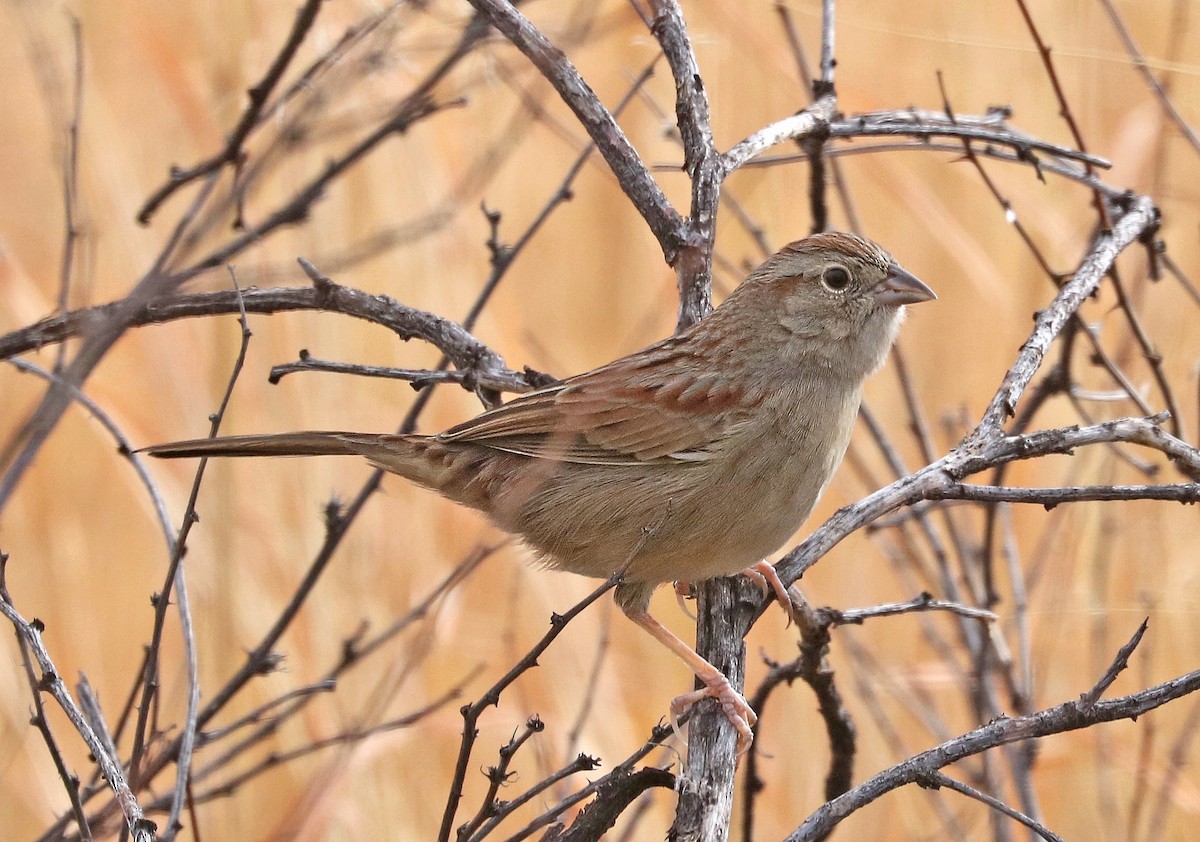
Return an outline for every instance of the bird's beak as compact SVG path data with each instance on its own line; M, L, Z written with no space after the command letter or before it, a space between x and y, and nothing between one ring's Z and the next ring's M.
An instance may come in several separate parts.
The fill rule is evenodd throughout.
M874 300L877 304L896 306L919 303L924 301L935 300L937 297L933 290L921 281L897 265L892 264L886 277L875 288Z

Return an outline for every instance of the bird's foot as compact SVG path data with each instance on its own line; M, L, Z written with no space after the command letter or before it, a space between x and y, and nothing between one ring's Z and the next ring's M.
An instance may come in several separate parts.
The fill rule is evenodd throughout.
M680 695L672 701L670 706L673 728L678 731L675 724L686 709L692 705L706 698L713 698L718 701L723 712L738 733L737 752L739 756L749 749L753 741L753 732L752 727L757 721L758 717L744 697L733 688L726 676L714 668L711 673L706 672L697 674L706 687L696 690Z
M792 603L786 587L778 575L773 565L764 560L742 571L742 574L751 579L759 588L764 598L771 592L786 612L789 625L795 620Z
M695 598L695 589L693 583L684 581L678 581L674 583L674 590L678 604L682 612L693 621L697 621L697 615L687 604L687 600Z

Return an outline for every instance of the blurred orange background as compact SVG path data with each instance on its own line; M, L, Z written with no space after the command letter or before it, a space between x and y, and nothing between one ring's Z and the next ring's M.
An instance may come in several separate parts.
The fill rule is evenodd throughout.
M78 203L81 241L69 299L74 308L123 297L150 265L197 188L184 189L143 228L133 218L173 163L186 166L218 150L292 24L296 4L125 0L0 6L0 77L6 80L0 135L0 333L32 323L56 309L63 238L63 151L72 98L71 13L79 18L84 60ZM307 284L294 259L307 256L339 282L460 320L490 272L483 204L501 214L500 236L513 242L552 196L587 139L564 105L521 56L495 38L463 61L434 97L465 100L385 143L330 188L305 224L278 233L233 260L240 284ZM941 296L911 313L899 342L943 453L981 413L1052 289L972 167L955 154L907 151L841 158L863 229ZM68 411L0 518L0 544L17 608L46 622L46 643L69 684L84 672L114 719L139 666L167 559L146 493L104 429L78 407ZM1110 695L1125 694L1200 666L1200 522L1194 508L1160 502L1013 509L1010 552L1027 571L1034 707L1070 700L1091 686L1145 615L1151 630ZM510 363L566 376L666 336L674 326L675 282L653 238L597 157L506 277L474 331ZM219 462L210 466L186 560L205 699L238 667L281 609L321 543L323 503L355 494L370 469L354 459ZM1008 104L1017 129L1068 146L1073 141L1016 4L838 3L836 84L843 113L943 105L936 73L959 114ZM271 747L278 752L419 708L470 676L463 701L475 698L596 582L531 568L521 547L506 546L414 629L283 726ZM511 796L582 750L611 767L639 745L690 680L685 668L603 602L587 611L483 719L460 821L474 812L497 748L535 711L548 726L518 758ZM315 753L271 771L198 810L202 838L428 839L436 834L462 723L455 701L415 726ZM322 676L363 621L379 629L421 599L473 548L503 540L482 518L388 477L281 644L284 668L253 683L222 721ZM1089 150L1114 163L1102 178L1156 199L1170 256L1197 278L1200 160L1151 95L1099 3L1030 4ZM1047 825L1070 839L1192 838L1200 810L1200 783L1190 758L1200 700L1185 699L1143 718L1042 740L1034 778ZM405 383L322 374L292 375L271 387L266 372L306 348L321 359L416 368L434 365L437 350L338 315L299 313L250 318L254 338L222 432L395 428L416 395ZM858 780L973 726L963 689L919 633L925 621L953 639L954 620L934 615L885 619L835 631L830 659L859 729ZM130 331L85 386L136 446L205 434L238 348L237 320L222 316ZM267 174L246 203L251 225L365 131L451 47L469 10L465 3L402 6L327 81L313 133ZM721 149L808 103L773 2L684 4ZM829 750L810 690L799 684L771 698L755 819L760 839L779 838L819 805ZM7 839L34 838L68 805L36 730L16 644L0 646L0 810ZM658 46L627 3L533 3L525 12L568 52L605 103L616 104ZM807 165L748 168L728 180L718 230L718 298L761 256L729 202L745 208L774 248L809 231ZM1173 278L1148 282L1145 255L1133 249L1120 264L1181 403L1185 436L1197 440L1197 305ZM1089 192L1058 177L1041 184L1028 167L984 163L1057 271L1072 271L1096 223ZM1200 123L1200 22L1186 0L1127 0L1115 5L1185 119ZM895 540L887 532L845 540L800 583L814 604L851 608L916 596L887 555ZM845 822L845 839L937 839L948 812L971 839L992 838L987 809L960 796L909 789L887 796ZM674 85L664 63L619 120L678 208L686 210L689 188L672 138ZM1012 484L1136 483L1145 477L1101 447L1012 469ZM799 539L835 510L891 478L877 449L860 428L852 454ZM1107 288L1083 312L1155 410L1163 402ZM869 384L868 401L912 470L921 463L891 366ZM0 433L7 442L44 394L42 381L0 365ZM379 4L326 3L295 64L303 68ZM747 640L751 689L766 671L761 656L793 658L796 633L772 610ZM174 613L164 652L162 723L179 722L186 689ZM479 411L468 393L441 387L420 425L433 432ZM151 465L176 520L188 499L193 463ZM607 634L593 712L573 749L567 743L602 636ZM811 60L819 53L820 3L786 2ZM633 838L661 838L670 823L675 797L658 790ZM89 772L86 751L57 712L51 722L74 770ZM654 612L686 639L693 627L666 590L655 597ZM999 627L1019 659L1012 592L1002 572ZM1086 389L1115 388L1080 352L1074 370ZM1038 415L1040 427L1079 421L1062 398ZM346 257L382 231L395 241L363 260ZM1137 414L1129 404L1087 404L1096 417ZM197 278L190 289L227 289L223 269ZM230 238L226 216L203 246ZM968 534L979 535L979 517L962 510ZM55 347L27 357L50 368ZM849 224L831 193L834 226Z

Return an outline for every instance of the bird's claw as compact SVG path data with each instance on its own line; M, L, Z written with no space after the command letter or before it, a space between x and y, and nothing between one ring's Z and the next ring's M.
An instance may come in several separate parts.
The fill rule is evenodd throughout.
M787 614L789 626L795 619L792 604L787 588L779 577L773 565L763 560L743 571L742 574L751 579L758 587L763 597L772 592L776 599L784 609Z
M687 606L687 600L695 598L695 590L692 583L684 581L679 581L674 583L674 589L676 596L677 602L682 612L693 621L697 621L697 614Z
M753 709L740 693L734 689L727 678L715 670L713 675L702 675L698 676L705 685L703 689L691 691L675 698L670 705L672 729L678 734L677 722L679 718L688 707L707 698L713 698L717 700L728 721L733 725L738 734L737 747L738 757L748 751L753 741L753 733L752 726L759 720Z

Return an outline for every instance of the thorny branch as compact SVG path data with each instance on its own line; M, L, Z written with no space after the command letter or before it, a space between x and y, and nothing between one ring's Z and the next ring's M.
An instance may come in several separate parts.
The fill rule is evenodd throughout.
M127 780L119 759L109 754L103 741L99 738L70 694L42 640L43 625L37 619L30 623L15 609L4 578L4 566L8 560L6 555L0 554L0 611L12 624L21 642L32 654L40 672L37 690L49 694L59 705L96 760L115 795L129 829L137 842L150 842L155 838L156 824L146 818Z
M464 722L458 758L450 787L439 835L439 842L448 842L452 832L472 751L478 735L476 724L485 709L498 704L501 693L525 672L537 666L537 659L554 641L574 618L603 595L616 586L621 573L604 583L565 613L552 615L550 628L519 662L503 675L475 701L461 709Z
M324 0L308 0L297 12L294 25L285 42L261 80L248 90L249 101L241 119L231 133L224 148L209 158L189 168L173 167L169 179L147 199L137 216L138 223L147 224L160 205L176 191L187 184L206 176L224 165L238 163L245 154L243 144L257 124L270 97L314 23Z
M1012 718L1001 717L983 726L916 755L872 777L845 794L824 804L787 838L787 842L806 842L824 837L846 816L893 790L906 784L928 782L930 774L948 765L995 747L1066 732L1122 719L1134 719L1175 699L1200 690L1200 671L1194 671L1138 692L1109 700L1095 701L1090 698L1095 690L1076 701L1071 701L1025 716ZM1097 686L1100 692L1111 682L1110 675L1119 670L1145 631L1144 623L1118 655L1116 660Z

